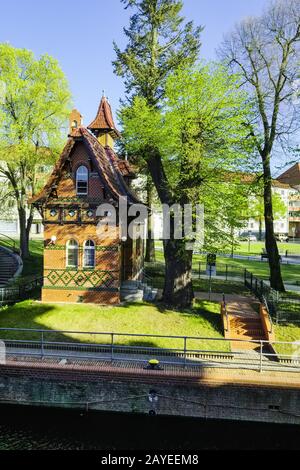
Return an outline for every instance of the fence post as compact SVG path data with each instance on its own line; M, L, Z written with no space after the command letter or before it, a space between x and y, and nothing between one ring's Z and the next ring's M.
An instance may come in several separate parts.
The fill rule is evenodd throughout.
M245 267L244 272L244 284L246 288L247 280L247 271Z
M263 342L264 341L260 340L260 372L264 371L263 370Z
M250 280L251 286L251 290L253 290L253 275L254 274L250 273Z
M44 332L41 332L41 358L45 357L44 356Z
M226 282L228 279L228 266L226 263Z
M209 276L209 302L211 299L211 281L212 271L212 267L210 263Z
M111 362L113 362L114 358L114 333L112 333L111 336Z
M186 368L187 356L187 337L184 337L184 368Z

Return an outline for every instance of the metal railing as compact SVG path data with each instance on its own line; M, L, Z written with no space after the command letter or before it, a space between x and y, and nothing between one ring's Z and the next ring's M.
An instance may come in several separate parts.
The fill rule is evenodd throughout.
M274 327L272 317L271 317L268 305L268 303L265 297L263 295L262 297L262 302L267 312L269 321L270 323L270 329L269 333L272 334L273 334Z
M11 248L14 252L19 251L16 247L17 247L16 240L4 234L0 233L0 244L2 239L4 239L5 243L5 247L7 247Z
M263 371L264 370L292 370L300 373L300 355L299 344L284 342L271 342L263 340L247 340L183 336L175 336L105 332L86 332L55 330L0 328L0 339L6 344L6 357L12 357L16 360L47 358L57 361L65 360L64 363L75 361L99 361L112 362L116 361L136 363L147 363L150 359L157 358L161 364L180 366L184 368L198 366L246 369ZM169 347L159 347L157 343L162 340L168 341ZM274 352L277 348L284 348L284 352ZM245 351L245 344L253 349ZM234 350L230 352L230 344L234 344ZM291 353L285 353L290 348Z
M245 270L245 286L262 302L267 306L270 318L277 323L275 324L292 322L293 323L300 323L300 296L294 295L290 293L286 294L283 294L273 289L264 281L258 278L251 273Z
M43 284L43 276L35 277L30 279L18 280L13 283L15 284L4 286L6 287L0 287L0 307L4 305L13 304L29 298L36 289L40 289Z
M226 298L224 293L223 296L223 303L224 309L226 320L227 327L227 331L229 331L229 317L227 307Z
M213 275L213 271L210 265L203 261L198 261L198 269L197 273L195 268L193 274L197 275L198 279L205 278L210 278L221 279L226 281L231 280L238 282L243 282L244 276L244 268L240 268L236 265L225 264L216 262L216 275Z

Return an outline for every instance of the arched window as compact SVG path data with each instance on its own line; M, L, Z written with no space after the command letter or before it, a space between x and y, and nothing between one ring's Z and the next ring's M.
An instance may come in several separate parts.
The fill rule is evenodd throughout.
M76 174L76 189L77 195L87 195L88 191L88 169L84 166L82 165L77 169Z
M66 263L67 267L71 267L76 268L78 267L78 244L76 240L75 240L72 239L67 242L66 252L67 250L66 257Z
M73 129L77 129L78 128L78 124L77 120L73 120L71 126Z
M92 268L95 267L95 245L93 241L91 240L87 240L84 244L83 262L83 266L86 267Z

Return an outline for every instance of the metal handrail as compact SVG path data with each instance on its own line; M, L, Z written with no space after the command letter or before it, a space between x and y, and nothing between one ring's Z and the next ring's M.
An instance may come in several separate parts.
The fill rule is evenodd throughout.
M229 331L229 318L227 308L226 298L224 292L223 294L223 304L226 318L227 326L227 331Z
M44 277L40 276L34 278L29 281L24 280L24 282L16 282L12 284L0 287L0 307L8 304L13 304L20 301L22 299L24 300L30 292L31 292L36 288L42 286Z
M262 301L265 307L268 314L269 321L270 321L271 328L269 333L272 334L273 334L273 326L274 328L272 317L271 317L267 301L264 295L262 295Z
M267 346L279 344L293 345L293 343L280 341L232 339L228 338L214 338L141 334L72 331L17 328L0 328L0 337L6 347L6 356L21 357L28 356L44 358L45 357L72 359L108 360L112 361L119 360L129 362L145 362L149 356L156 354L162 364L177 364L183 366L202 366L206 360L211 365L222 367L255 368L261 372L268 369L281 370L287 367L294 371L300 371L300 355L280 354L280 358L291 360L290 366L277 362L278 354L272 349L268 352ZM251 343L257 345L259 352L256 356L245 354L244 350L228 351L222 351L208 348L202 349L189 348L187 342L192 339L214 342L220 342ZM117 344L116 336L124 337L157 338L181 339L183 344L176 347L160 347L156 345L152 346ZM52 341L45 336L53 333L101 335L110 336L110 341L84 343L56 340L54 337ZM2 337L1 331L14 332L34 332L40 334L35 340L13 339Z
M11 242L12 242L12 247L15 252L16 248L16 240L4 234L0 233L0 241L3 238L7 239ZM11 245L7 245L10 246L11 246Z

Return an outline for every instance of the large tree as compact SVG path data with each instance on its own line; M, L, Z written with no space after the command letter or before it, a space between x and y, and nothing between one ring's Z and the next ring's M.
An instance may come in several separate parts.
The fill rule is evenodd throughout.
M247 132L244 123L248 110L246 103L246 95L238 89L237 78L229 75L222 66L201 66L194 68L183 68L167 78L165 97L162 108L151 107L144 98L135 98L132 104L123 107L121 114L125 143L129 150L142 156L152 177L161 203L170 206L176 204L183 209L185 204L203 203L207 212L207 234L216 233L216 225L221 239L224 226L234 223L228 217L230 210L228 191L228 185L222 183L227 172L232 171L241 164L251 145L251 138L247 140ZM176 239L174 226L171 222L170 238L164 240L164 251L166 266L163 299L166 303L182 307L190 306L193 300L192 271L193 250L190 244L190 234L183 230L183 239ZM206 241L207 246L216 247L217 243L213 243L210 236ZM214 224L214 219L221 221Z
M266 247L269 261L271 286L278 291L284 291L284 285L281 273L280 258L274 231L274 217L272 199L272 187L271 164L275 151L290 144L291 137L296 134L299 124L300 113L295 88L298 82L300 53L299 54L300 32L300 0L278 0L271 2L261 17L248 18L235 27L234 31L226 37L220 52L222 57L234 72L242 73L242 84L252 96L253 113L247 123L250 134L254 136L258 153L261 159L263 170L264 194L264 213L266 233Z
M70 95L66 79L57 61L45 54L37 60L31 51L15 48L7 44L0 44L0 80L1 84L0 117L0 175L6 179L10 193L14 196L18 213L20 232L20 247L22 258L28 257L29 251L29 236L34 214L34 209L28 202L29 197L34 195L41 179L37 168L44 163L51 164L56 157L57 150L60 144L61 131L69 112Z
M201 27L194 28L192 22L184 23L184 19L180 14L183 4L182 0L120 0L128 8L133 8L134 12L130 19L130 27L123 29L128 42L124 52L115 43L114 46L117 58L113 63L116 74L124 78L127 97L130 101L135 95L145 98L148 106L159 107L165 92L165 85L167 77L173 72L184 65L193 64L196 60L199 53ZM148 225L148 235L146 245L146 260L151 261L155 258L154 241L152 237L152 218L149 212ZM152 178L147 177L147 205L151 207L153 200L153 185Z

